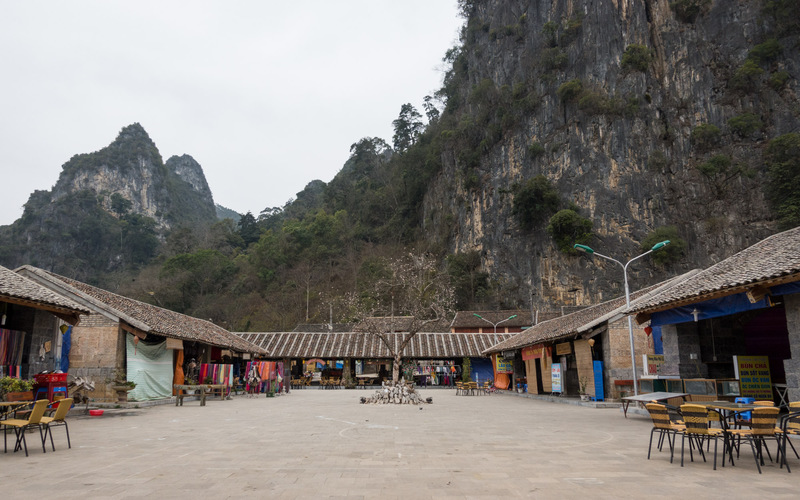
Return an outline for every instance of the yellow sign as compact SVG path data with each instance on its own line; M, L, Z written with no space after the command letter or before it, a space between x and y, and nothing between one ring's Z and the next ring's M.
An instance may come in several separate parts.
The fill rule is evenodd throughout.
M742 397L749 397L759 400L772 400L773 395L768 356L736 356L737 368Z
M513 373L513 360L505 358L498 354L496 358L496 369L497 373Z
M568 342L564 343L556 344L556 355L560 356L563 355L570 354L572 351L572 347L570 342Z

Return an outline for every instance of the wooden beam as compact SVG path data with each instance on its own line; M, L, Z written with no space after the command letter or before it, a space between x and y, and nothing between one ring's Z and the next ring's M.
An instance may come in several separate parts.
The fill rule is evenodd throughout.
M141 339L147 339L147 332L144 332L128 324L121 321L120 324L120 328L125 331L132 334Z
M78 317L81 314L89 314L82 311L70 309L70 308L46 304L36 301L6 296L3 296L0 300L9 303L46 311L52 313L62 319L75 326L79 320Z

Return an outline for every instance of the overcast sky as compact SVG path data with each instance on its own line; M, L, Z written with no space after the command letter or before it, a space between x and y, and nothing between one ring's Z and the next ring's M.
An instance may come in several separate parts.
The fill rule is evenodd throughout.
M422 112L422 99L441 87L444 52L455 44L462 20L457 16L456 0L178 1L0 1L0 100L0 155L4 192L0 224L9 224L21 216L22 206L34 190L52 189L65 162L75 154L97 151L113 141L122 127L138 121L153 139L165 161L171 156L189 154L202 165L216 202L242 213L284 204L313 179L329 182L349 156L350 145L363 137L380 137L391 143L392 125L403 103L410 102Z

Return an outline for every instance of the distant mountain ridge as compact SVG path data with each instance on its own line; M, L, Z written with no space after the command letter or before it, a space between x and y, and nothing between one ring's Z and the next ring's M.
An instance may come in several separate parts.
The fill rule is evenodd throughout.
M216 221L216 208L201 166L190 155L174 156L164 162L155 144L139 122L123 128L110 145L96 152L75 155L64 164L59 179L51 191L36 190L25 205L22 217L11 225L0 228L0 263L10 267L28 263L71 276L94 276L99 273L146 263L154 255L159 243L170 229L209 223Z

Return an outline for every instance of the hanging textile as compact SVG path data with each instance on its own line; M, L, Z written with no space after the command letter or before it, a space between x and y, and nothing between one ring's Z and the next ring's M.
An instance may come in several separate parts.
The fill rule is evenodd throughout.
M184 384L185 380L185 375L183 370L184 352L182 349L176 351L177 353L176 360L173 379L173 385L180 385ZM173 387L173 395L176 393Z
M71 347L71 339L72 325L68 326L63 334L62 343L62 347L60 368L63 373L68 373L69 367L69 355Z
M234 381L233 376L233 364L206 364L204 363L200 365L198 383L208 383L209 379L211 384L220 385L232 386Z
M127 380L135 382L137 387L128 392L128 399L134 401L143 401L167 398L172 395L173 368L172 363L172 351L166 349L166 342L150 345L140 342L135 346L134 341L134 335L127 333L126 338L127 368Z
M4 329L0 329L0 374L4 376L7 375L18 378L21 378L21 368L23 357L25 340L27 333L25 332Z

